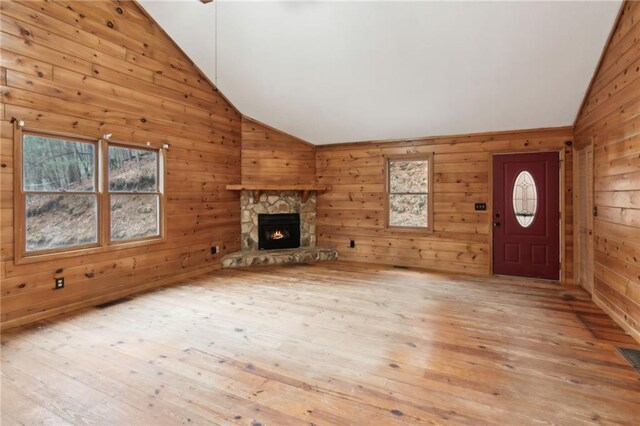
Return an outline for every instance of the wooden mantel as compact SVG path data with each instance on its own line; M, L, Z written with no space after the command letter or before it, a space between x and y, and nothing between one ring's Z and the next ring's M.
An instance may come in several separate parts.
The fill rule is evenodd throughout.
M308 198L311 191L327 191L331 190L331 185L311 184L230 184L225 186L227 190L240 191L244 190L253 192L254 201L258 199L260 195L260 191L302 191L302 201L305 202Z

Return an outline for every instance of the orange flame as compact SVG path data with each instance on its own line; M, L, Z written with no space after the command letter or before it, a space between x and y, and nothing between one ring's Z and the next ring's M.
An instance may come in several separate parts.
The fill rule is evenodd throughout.
M280 231L278 230L274 232L273 232L271 236L272 239L274 240L278 240L284 238L284 234Z

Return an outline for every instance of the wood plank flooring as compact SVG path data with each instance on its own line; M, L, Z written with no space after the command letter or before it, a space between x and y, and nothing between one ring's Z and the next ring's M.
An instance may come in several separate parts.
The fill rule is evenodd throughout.
M615 344L636 345L579 289L526 280L468 278L383 266L335 262L320 264L217 271L175 286L134 297L123 303L100 309L94 308L2 334L2 424L102 424L106 425L223 424L262 425L323 424L493 424L497 425L554 424L638 424L640 417L640 376L615 352Z

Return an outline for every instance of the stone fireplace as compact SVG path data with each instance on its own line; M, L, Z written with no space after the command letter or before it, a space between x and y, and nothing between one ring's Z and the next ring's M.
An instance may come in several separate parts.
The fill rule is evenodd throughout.
M229 184L228 189L241 191L240 201L241 215L241 251L226 255L222 260L222 266L226 268L289 263L305 263L337 259L337 250L330 248L316 248L316 189L291 190L259 189L246 188Z
M315 247L316 241L316 194L310 194L307 199L303 201L300 191L262 191L256 200L252 191L241 191L241 250L246 251L253 251L261 249L260 244L259 221L260 215L299 214L299 225L300 247Z

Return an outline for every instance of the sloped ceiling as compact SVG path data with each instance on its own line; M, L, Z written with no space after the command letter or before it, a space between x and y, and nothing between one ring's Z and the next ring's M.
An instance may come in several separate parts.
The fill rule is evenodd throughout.
M243 114L316 144L407 138L425 136L560 126L572 124L620 6L620 1L550 2L438 2L360 1L356 2L216 0L205 5L196 0L167 1L141 0L141 4Z

